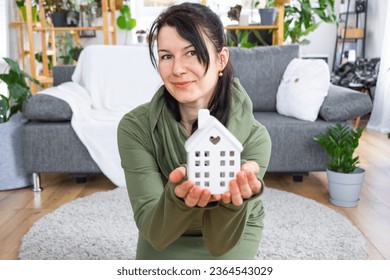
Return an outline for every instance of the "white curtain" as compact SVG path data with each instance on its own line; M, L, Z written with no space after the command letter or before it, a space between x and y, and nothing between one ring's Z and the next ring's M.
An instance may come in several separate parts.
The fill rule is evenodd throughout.
M386 22L384 30L384 35L382 47L380 66L374 100L373 109L368 123L367 128L383 133L390 133L390 3L387 3L387 7Z

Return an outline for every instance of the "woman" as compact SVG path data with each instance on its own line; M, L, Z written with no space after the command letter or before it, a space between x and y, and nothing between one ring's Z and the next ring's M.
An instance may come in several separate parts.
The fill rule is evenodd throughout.
M157 18L152 26L150 36L156 35L158 61L154 55L154 42L150 40L149 50L152 62L158 69L164 84L157 92L150 103L144 104L125 115L119 124L118 133L119 149L126 178L129 195L139 233L136 259L254 259L262 233L264 212L262 203L259 197L264 187L262 179L269 161L271 145L269 136L265 128L253 119L252 105L248 96L237 79L233 79L223 26L218 17L207 7L197 4L184 3L180 5L170 7ZM211 114L229 129L242 144L244 149L241 155L243 162L241 170L229 184L229 190L221 195L211 195L207 188L198 186L186 179L186 153L183 144L196 129L198 110L208 108Z

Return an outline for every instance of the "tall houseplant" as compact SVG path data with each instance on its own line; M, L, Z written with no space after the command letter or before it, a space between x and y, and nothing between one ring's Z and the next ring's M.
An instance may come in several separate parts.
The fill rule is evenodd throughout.
M31 184L32 176L25 171L23 164L23 153L22 138L23 126L26 121L23 117L21 113L23 103L32 95L29 87L26 82L26 78L34 83L39 84L39 82L20 69L16 61L9 58L3 58L9 67L8 72L0 74L0 82L6 83L9 94L0 91L0 151L1 155L0 160L0 190L5 190L25 187Z
M285 6L284 19L284 36L285 40L290 39L292 43L307 44L311 41L301 38L318 28L321 22L336 23L337 18L334 9L334 0L293 0Z
M318 142L321 147L322 147L329 157L330 161L327 165L327 173L329 188L330 200L332 204L343 207L355 207L358 203L361 189L364 179L365 171L357 166L359 162L359 157L354 155L355 151L359 144L359 140L363 132L362 128L353 129L349 125L345 124L343 125L338 123L329 128L327 134L321 135L314 137L314 141Z

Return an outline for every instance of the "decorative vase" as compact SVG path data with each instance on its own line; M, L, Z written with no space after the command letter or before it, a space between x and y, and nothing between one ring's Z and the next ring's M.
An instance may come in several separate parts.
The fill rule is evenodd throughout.
M26 187L32 185L32 175L27 173L23 165L23 146L22 142L23 138L23 126L27 121L20 112L10 117L9 121L0 124L0 133L1 137L0 144L1 157L0 164L0 190L8 190Z
M340 173L332 171L327 169L327 174L329 191L330 201L334 205L342 207L354 207L358 205L361 190L363 183L365 175L365 170L360 168L356 168L353 173Z
M261 8L260 10L259 8L260 20L261 25L273 26L275 23L275 22L277 15L278 9L276 8Z

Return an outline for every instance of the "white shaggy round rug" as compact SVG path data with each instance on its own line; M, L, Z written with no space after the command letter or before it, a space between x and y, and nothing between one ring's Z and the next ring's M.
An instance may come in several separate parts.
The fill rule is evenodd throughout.
M125 187L110 191L96 193L87 197L77 199L64 205L35 222L28 232L23 238L19 256L21 260L39 259L64 260L68 259L77 260L118 260L134 259L138 232L132 217L132 212ZM273 189L267 188L262 196L266 212L264 233L257 254L257 259L330 260L346 259L348 260L363 259L367 257L364 236L344 216L312 200L290 193Z

